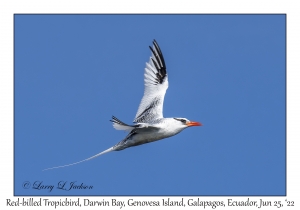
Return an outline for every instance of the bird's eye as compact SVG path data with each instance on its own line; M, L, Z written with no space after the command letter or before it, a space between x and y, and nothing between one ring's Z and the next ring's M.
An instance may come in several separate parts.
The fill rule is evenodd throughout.
M186 123L187 121L185 119L175 118L173 119L183 122L181 123Z

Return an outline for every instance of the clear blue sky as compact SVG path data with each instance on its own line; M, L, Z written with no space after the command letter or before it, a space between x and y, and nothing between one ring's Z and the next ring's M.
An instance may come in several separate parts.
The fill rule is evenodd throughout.
M14 96L15 108L14 112L15 184L15 195L286 195L286 109L285 105L286 59L286 17L282 15L15 15L15 49ZM69 167L47 171L41 171L46 168L75 162L92 156L114 145L126 136L126 132L114 130L109 120L114 115L125 122L131 123L135 115L143 93L143 77L145 62L149 60L150 52L149 47L154 39L158 41L164 55L169 76L169 88L165 98L164 117L182 117L201 122L204 126L188 128L178 135L167 139L117 152L112 152L93 160ZM84 190L60 190L32 189L32 184L37 181L41 182L45 186L52 185L57 186L60 181L66 181L67 185L74 180L77 184L92 185L94 189ZM22 188L25 182L31 182L30 190Z

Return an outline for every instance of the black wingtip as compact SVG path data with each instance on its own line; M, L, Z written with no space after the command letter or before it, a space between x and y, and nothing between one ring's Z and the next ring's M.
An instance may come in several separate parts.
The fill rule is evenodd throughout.
M164 58L161 50L156 40L154 38L153 43L155 50L150 46L149 47L151 51L155 57L157 61L156 63L152 58L152 60L157 70L159 71L161 79L160 77L159 81L160 79L160 83L162 82L167 73L166 70L166 66Z
M153 42L152 42L154 46L159 44L157 42L155 39L154 40L153 38ZM153 47L149 46L150 49Z
M108 120L111 122L115 122L114 121L116 117L113 115L112 114L112 119Z

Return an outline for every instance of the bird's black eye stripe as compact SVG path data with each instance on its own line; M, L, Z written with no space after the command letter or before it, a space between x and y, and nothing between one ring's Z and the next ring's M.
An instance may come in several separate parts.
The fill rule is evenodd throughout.
M184 119L173 118L176 120L180 121L184 123L186 123L186 120Z

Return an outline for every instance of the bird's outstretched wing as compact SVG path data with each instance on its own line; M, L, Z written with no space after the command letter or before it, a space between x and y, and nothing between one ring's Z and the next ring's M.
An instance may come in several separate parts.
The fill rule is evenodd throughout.
M149 122L155 119L163 118L163 106L164 98L166 91L168 87L168 79L165 62L161 51L156 41L154 39L153 43L153 47L154 48L150 47L152 54L149 61L146 65L144 76L144 83L145 87L144 91L144 95L139 106L137 113L135 117L134 122L139 123Z
M156 130L159 128L156 126L151 124L145 123L138 123L134 125L129 125L123 122L114 116L112 116L112 120L109 120L113 123L113 127L117 130L122 130L130 132L134 130L140 132L152 130ZM143 131L140 130L142 129Z
M114 116L112 116L112 120L109 120L113 123L113 127L117 130L124 130L129 132L133 130L133 129L137 127L137 125L129 125L123 122Z

